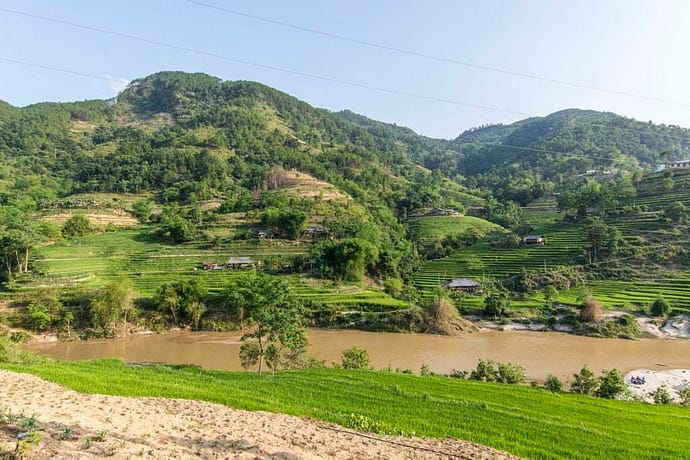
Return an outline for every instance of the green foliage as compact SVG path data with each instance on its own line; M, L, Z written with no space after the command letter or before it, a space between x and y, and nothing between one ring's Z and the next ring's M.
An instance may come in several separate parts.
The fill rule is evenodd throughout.
M570 384L570 391L574 393L589 395L595 395L598 388L599 382L592 371L587 366L583 366L579 373L573 375L573 379Z
M86 235L92 231L91 226L88 218L83 215L79 214L75 214L67 220L63 225L62 230L62 235L67 238L82 236Z
M599 379L598 386L594 394L599 398L613 399L625 393L627 389L624 379L620 372L616 369L606 370L602 371L602 375Z
M475 369L471 371L468 379L489 382L506 383L513 384L522 383L525 378L525 369L521 366L510 363L495 362L490 360L484 360L480 359Z
M687 208L682 202L676 201L668 205L664 210L664 215L674 223L680 223L684 221L687 217Z
M340 240L324 242L314 246L312 250L313 257L317 258L318 263L325 277L338 280L353 281L360 281L363 277L367 268L372 266L377 260L379 255L377 248L366 240L359 238L347 238Z
M484 314L489 317L500 318L508 315L508 309L510 306L510 298L508 293L504 291L498 290L491 293L484 299Z
M135 294L134 288L132 282L127 279L122 279L107 284L98 290L91 299L89 308L92 326L97 330L102 331L106 336L110 334L115 323L119 321L127 322L131 315L136 312L133 302Z
M140 222L145 223L149 222L153 211L153 206L151 202L146 200L135 202L132 207L132 212L134 216L138 218Z
M669 390L666 385L660 385L657 389L650 393L650 397L651 396L655 404L659 404L666 405L673 403L673 399Z
M291 367L306 349L307 341L305 331L301 323L300 307L292 296L287 284L280 279L261 273L249 273L236 278L223 293L223 300L229 310L239 317L240 321L247 324L251 330L242 336L243 343L240 352L243 367L248 368L258 364L258 373L261 374L264 360L274 372L281 367Z
M188 279L160 285L152 299L154 306L162 313L170 314L173 324L180 326L186 326L190 324L197 324L197 325L204 310L203 303L207 295L207 290L200 280L196 279Z
M341 355L341 367L344 369L371 369L370 357L366 349L356 346L350 348L343 351Z
M650 313L655 316L659 317L666 316L670 313L671 308L671 304L667 300L662 297L658 297L650 306Z
M563 385L560 379L552 374L549 374L545 380L544 384L544 388L552 392L558 392L562 391L562 387Z
M287 209L277 209L269 208L261 216L261 225L273 229L279 234L288 239L298 239L303 231L307 220L307 215L304 211Z

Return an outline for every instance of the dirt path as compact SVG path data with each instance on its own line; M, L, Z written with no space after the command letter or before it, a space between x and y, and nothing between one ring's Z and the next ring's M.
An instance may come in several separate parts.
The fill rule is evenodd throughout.
M280 414L242 411L204 402L157 398L133 398L80 394L29 375L0 371L0 454L14 450L18 440L27 431L27 419L34 417L40 440L27 444L30 458L94 458L98 457L127 458L329 459L439 459L444 458L499 459L518 458L490 448L462 441L390 437L359 433L333 425ZM7 423L8 414L24 414L23 418Z

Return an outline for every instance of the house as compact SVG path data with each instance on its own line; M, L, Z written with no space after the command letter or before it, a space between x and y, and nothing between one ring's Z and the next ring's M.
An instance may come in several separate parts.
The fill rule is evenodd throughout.
M452 279L443 283L443 286L452 291L457 292L475 293L480 287L479 283L467 278L459 278L455 279Z
M322 226L318 225L307 226L303 233L304 233L305 236L310 236L308 237L314 238L320 235L324 235L326 233L326 229Z
M673 169L686 169L690 168L690 160L679 160L672 162L668 163L668 168Z
M214 261L205 261L203 262L202 263L202 269L205 270L224 270L225 266Z
M274 237L274 233L271 230L265 229L261 230L257 230L257 237L260 239L271 239Z
M528 245L544 245L546 244L546 240L544 236L542 235L526 235L522 240L523 244Z
M242 269L255 268L259 264L249 257L232 257L226 262L225 267L229 269Z

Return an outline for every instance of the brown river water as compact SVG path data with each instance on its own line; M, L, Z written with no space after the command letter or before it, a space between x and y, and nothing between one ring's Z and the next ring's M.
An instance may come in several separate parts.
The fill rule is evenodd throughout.
M435 373L449 373L454 369L469 370L475 367L479 358L516 363L526 368L527 378L540 380L551 374L564 378L570 377L585 364L597 373L601 370L616 368L623 372L638 368L657 369L690 368L690 340L645 339L641 340L599 339L552 332L508 331L483 331L456 337L448 337L420 334L375 333L345 330L309 330L309 355L325 361L327 365L340 361L341 351L355 345L363 347L369 352L374 368L410 369L417 374L424 363ZM212 369L241 370L239 359L240 333L174 332L157 335L139 335L109 340L47 343L31 345L32 350L59 360L80 360L110 357L120 358L127 362L155 362L173 364L193 364Z

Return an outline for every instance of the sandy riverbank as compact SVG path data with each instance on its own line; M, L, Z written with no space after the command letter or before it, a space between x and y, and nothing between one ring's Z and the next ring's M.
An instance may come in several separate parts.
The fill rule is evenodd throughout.
M671 396L676 403L681 401L678 391L690 386L690 369L678 369L659 371L644 369L636 369L625 374L624 379L633 394L647 402L653 402L653 397L650 395L660 387L665 385L668 389ZM641 379L645 383L639 383Z
M131 398L81 394L29 375L0 371L0 412L36 416L43 440L31 449L30 458L44 459L51 458L94 458L108 456L112 458L199 458L268 459L427 459L454 458L501 459L518 458L487 447L458 440L390 437L360 433L329 424L280 414L242 411L219 405L195 401L155 398ZM14 449L21 431L16 424L0 424L0 453Z

